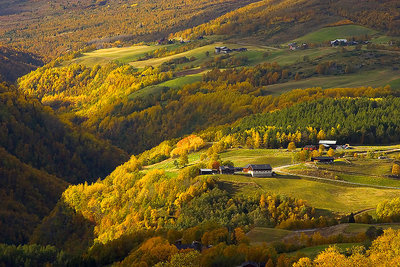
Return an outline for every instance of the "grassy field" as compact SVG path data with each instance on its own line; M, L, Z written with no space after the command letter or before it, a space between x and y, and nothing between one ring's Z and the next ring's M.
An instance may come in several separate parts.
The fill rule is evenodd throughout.
M314 87L331 88L341 88L369 86L374 87L379 87L384 86L391 84L393 89L400 89L400 72L387 69L382 69L378 71L368 71L345 75L335 76L315 77L298 81L293 81L271 85L267 86L267 91L273 94L280 94L295 89L302 89Z
M161 169L172 172L177 172L180 170L179 169L175 167L174 162L175 159L171 158L168 159L163 161L152 165L147 166L143 169L148 170L157 169ZM201 151L197 152L191 153L188 155L189 164L195 164L199 162L200 160L200 154L204 152L205 151Z
M326 183L304 179L294 176L278 176L270 178L254 178L236 175L218 175L221 182L226 184L227 189L230 189L232 194L242 194L246 195L261 192L284 195L305 200L312 206L318 209L340 213L347 213L354 212L369 208L375 208L377 204L385 200L398 196L400 190L383 189L379 189L367 187L351 187L343 185Z
M220 154L221 160L230 160L237 166L243 167L247 164L269 164L273 167L276 167L284 165L291 164L292 162L292 153L286 151L282 149L234 149L226 151Z
M358 36L366 35L374 35L378 33L377 31L362 26L354 25L343 25L345 26L326 27L296 39L295 42L304 42L319 43L332 40Z
M397 179L388 177L391 173L393 161L392 159L378 159L356 158L350 158L343 160L338 160L331 164L319 164L315 165L311 164L301 164L301 165L289 168L296 171L300 171L302 174L326 178L337 176L342 180L350 182L375 186L400 187L400 179Z
M383 177L375 177L364 175L341 174L339 174L339 175L340 179L344 180L345 181L356 183L380 186L395 187L399 187L400 189L400 180L396 179L389 178Z
M290 234L294 232L287 230L272 228L256 227L246 234L250 240L251 244L255 245L260 244L266 242L270 242L279 241Z
M112 48L102 49L96 50L92 52L86 53L81 57L75 59L68 62L68 64L72 63L83 64L89 66L93 66L97 64L105 64L111 61L117 60L123 63L127 63L136 60L144 55L145 53L153 51L160 48L154 45L142 45L138 46L135 46L119 48Z
M212 45L208 45L201 47L196 48L189 51L188 51L174 55L164 57L160 58L154 58L142 61L134 61L129 64L131 65L138 68L143 68L147 66L153 66L155 67L160 65L165 62L170 61L170 60L182 57L197 57L196 61L190 63L194 65L200 64L199 63L199 61L204 59L205 57L206 59L206 52L214 53L214 47L218 45L219 44L210 44Z
M331 47L324 47L311 49L291 51L285 47L284 49L274 50L270 52L269 56L265 58L265 61L272 62L277 62L280 66L290 65L296 63L303 62L304 57L308 57L309 60L311 60L328 55L336 53L338 51L337 48Z
M361 146L363 145L357 146L353 146L351 152L360 152L371 151L376 152L383 151L388 151L396 149L400 149L400 145L396 144L392 145L379 145L373 146L375 145L369 146Z
M196 74L179 77L159 84L145 87L133 93L128 96L129 99L133 99L141 97L143 98L151 94L156 95L160 93L165 87L172 88L183 88L184 85L194 83L202 80L202 73L198 73L200 74Z
M160 84L157 86L163 86L171 88L182 88L184 85L193 83L198 82L202 80L202 73L198 73L200 74L196 74L184 76L167 81Z
M370 41L375 44L387 44L391 41L393 40L395 41L399 41L400 39L399 37L391 36L380 36L376 38L374 38Z

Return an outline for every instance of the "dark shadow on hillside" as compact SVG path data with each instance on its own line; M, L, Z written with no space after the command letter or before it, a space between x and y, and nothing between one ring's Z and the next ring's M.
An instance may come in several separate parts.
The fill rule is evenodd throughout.
M53 210L50 215L45 218L42 222L35 230L31 238L30 243L45 245L52 245L69 253L76 255L80 255L88 248L93 245L94 235L94 223L86 219L82 214L78 213L70 207L61 199Z
M284 175L278 174L275 176L273 176L273 178L282 179L293 179L298 180L302 179L301 177L294 175Z
M236 194L239 190L241 186L240 183L229 182L223 181L225 182L217 182L218 188L220 188L222 190L226 191L231 194Z

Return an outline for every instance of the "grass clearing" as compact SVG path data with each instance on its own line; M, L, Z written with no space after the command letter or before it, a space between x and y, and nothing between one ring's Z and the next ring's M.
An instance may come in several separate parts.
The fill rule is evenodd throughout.
M170 60L182 57L187 57L189 58L195 56L193 57L200 58L205 58L206 56L205 54L207 51L211 53L210 54L214 52L214 47L218 45L216 44L212 44L200 47L181 53L174 55L164 57L160 58L154 58L142 61L134 61L129 64L137 68L143 68L147 66L153 66L155 67L160 65L165 62L170 61ZM192 62L193 65L196 62Z
M377 204L385 200L398 196L399 190L383 189L379 189L367 187L352 187L344 185L326 183L304 179L294 176L277 176L269 178L255 178L237 175L218 175L220 181L228 183L231 189L230 193L235 194L253 195L258 192L261 192L284 195L305 200L312 206L318 209L327 210L338 213L345 214L362 210L368 208L375 208Z
M277 63L282 66L290 65L296 63L303 62L304 57L308 57L310 61L311 60L321 57L336 53L338 51L337 48L331 47L326 47L310 49L290 51L285 46L285 49L281 49L272 51L269 56L262 61L274 62L278 62Z
M399 179L395 179L383 177L374 177L363 175L340 174L339 174L338 176L343 180L346 181L356 183L380 186L395 187L399 187L400 189L400 181Z
M304 174L310 173L311 176L316 176L324 178L330 175L337 176L342 180L350 182L375 186L400 187L400 179L397 179L388 177L391 173L393 161L392 159L377 159L355 158L348 158L344 160L338 160L331 164L318 164L314 165L310 164L303 164L289 168L292 170L300 169L305 172Z
M146 170L160 169L168 171L177 173L180 169L175 167L174 162L175 160L179 160L178 158L172 159L174 158L170 158L163 161L152 165L146 166L143 168ZM198 163L200 160L200 154L204 152L203 151L199 151L197 152L196 152L188 154L189 165Z
M78 64L83 64L89 66L93 66L97 64L106 64L112 61L117 60L123 63L127 63L136 60L141 57L146 53L153 51L159 48L159 47L152 45L139 45L141 46L136 46L117 48L112 48L102 49L96 50L92 52L86 53L81 57L72 60L67 62L67 65L75 63Z
M292 231L280 229L272 228L258 227L256 227L246 234L248 238L249 238L252 245L255 245L260 244L265 242L267 243L281 240L285 237L292 233Z
M391 41L400 41L400 38L399 37L391 36L380 36L376 38L374 38L370 41L375 44L387 44Z
M385 86L389 84L393 81L392 89L400 89L400 73L392 70L387 69L383 69L378 71L377 70L361 72L353 74L334 76L314 77L298 81L293 81L271 85L267 86L267 91L273 94L281 94L289 91L295 89L302 89L316 87L320 87L325 89L330 88L339 88L362 87L381 87Z
M144 98L151 94L156 95L160 93L165 88L183 88L184 85L194 83L202 80L202 73L198 73L198 74L189 75L176 78L156 85L153 85L145 87L135 92L134 92L128 96L129 99L142 98Z
M291 164L292 160L292 153L287 151L283 149L234 149L226 151L220 154L221 160L230 160L237 166L243 167L247 164L269 164L273 167L276 167L284 165Z
M200 74L196 74L184 76L167 81L159 84L158 86L163 86L171 88L182 88L184 85L193 83L198 82L202 80L202 73L198 73Z
M344 26L326 27L308 34L302 37L298 38L293 41L298 42L302 42L319 43L333 40L365 35L374 35L378 33L377 31L362 26L356 25L342 25Z

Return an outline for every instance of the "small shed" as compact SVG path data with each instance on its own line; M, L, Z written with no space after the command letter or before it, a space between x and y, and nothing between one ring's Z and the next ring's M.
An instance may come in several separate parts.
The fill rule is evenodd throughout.
M258 165L254 164L248 164L243 168L243 172L247 172L247 173L251 174L252 177L271 177L272 175L272 167L268 164L262 164Z
M332 41L331 42L331 46L343 46L347 45L348 41L347 39L337 39Z
M207 175L214 174L214 171L211 169L200 169L199 172L200 175Z
M320 140L319 143L320 145L324 145L324 147L328 149L331 148L336 149L337 145L337 141L335 140Z

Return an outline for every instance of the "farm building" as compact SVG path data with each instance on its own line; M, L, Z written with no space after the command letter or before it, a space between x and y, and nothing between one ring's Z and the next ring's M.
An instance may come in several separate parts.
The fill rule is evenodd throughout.
M243 48L231 49L225 46L221 46L223 47L215 47L215 53L218 54L228 54L235 51L238 52L243 52L247 51L247 48Z
M208 175L216 173L214 170L210 169L200 169L199 172L200 175Z
M272 167L268 164L257 165L253 164L248 164L243 168L243 172L247 172L247 173L251 174L252 177L271 177L272 175Z
M332 157L324 157L320 156L322 157L312 157L311 160L312 162L325 163L332 163L334 162L334 158Z
M298 49L298 46L296 42L292 43L289 43L288 46L290 50L294 50Z
M328 149L331 148L336 149L337 145L337 141L335 140L320 140L319 143L319 145L324 145L324 147Z
M224 53L222 54L227 54L232 52L232 50L225 46L221 46L223 47L215 47L215 53L217 54Z
M219 169L219 173L222 174L234 174L235 172L235 168L232 166L220 166Z
M346 46L348 42L347 39L338 39L331 41L331 46Z

